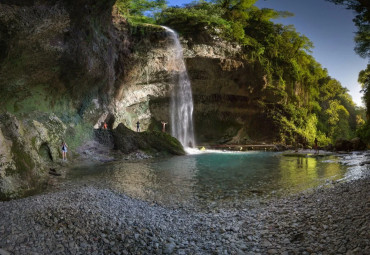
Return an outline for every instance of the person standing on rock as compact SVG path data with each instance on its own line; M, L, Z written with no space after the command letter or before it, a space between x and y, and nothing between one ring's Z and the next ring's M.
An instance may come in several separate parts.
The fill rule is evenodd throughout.
M162 132L165 132L165 128L166 124L169 124L167 122L161 121L162 125Z
M140 122L138 120L136 124L137 126L137 132L140 132Z
M63 160L67 160L67 150L68 146L67 145L63 140L62 145L62 154Z

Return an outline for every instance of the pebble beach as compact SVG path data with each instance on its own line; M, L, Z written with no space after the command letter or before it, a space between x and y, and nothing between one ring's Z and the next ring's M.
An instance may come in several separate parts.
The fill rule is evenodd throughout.
M274 199L243 208L212 208L200 210L186 208L167 207L154 202L142 201L108 189L102 189L91 186L76 187L21 199L0 203L0 255L15 254L370 254L370 178L366 177L362 179L343 183L335 183L329 187L323 187L281 199Z

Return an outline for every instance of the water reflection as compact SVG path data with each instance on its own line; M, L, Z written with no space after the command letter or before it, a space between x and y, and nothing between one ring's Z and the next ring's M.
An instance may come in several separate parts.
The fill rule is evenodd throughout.
M282 191L298 192L325 183L325 181L329 179L334 180L341 179L344 175L346 168L337 163L332 155L324 160L321 158L311 157L283 158L279 161L280 165L279 166L281 177L278 181Z
M244 153L214 153L183 156L145 162L130 163L124 162L117 162L104 165L71 169L68 177L69 181L78 181L110 188L138 198L172 204L187 202L202 204L206 203L230 201L242 201L257 197L276 196L297 192L323 184L328 180L338 180L352 175L361 176L364 168L359 168L357 163L350 162L351 167L342 163L342 159L332 156L318 158L314 157L284 157L281 153L263 152L248 152Z
M110 181L109 186L116 190L118 190L137 197L144 199L153 196L153 192L149 187L155 189L158 184L156 177L152 170L148 165L142 164L138 167L134 164L118 164L114 165L111 171L110 178L106 178Z

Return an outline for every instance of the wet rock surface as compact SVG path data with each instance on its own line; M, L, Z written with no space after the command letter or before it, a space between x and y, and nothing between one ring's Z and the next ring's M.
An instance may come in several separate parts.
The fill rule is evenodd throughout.
M176 155L184 155L185 152L180 142L175 138L168 134L164 132L153 131L151 132L135 132L126 127L124 124L120 123L113 131L114 147L122 152L128 154L140 150L142 150L154 153L158 152L162 152L171 154Z
M60 150L60 144L66 129L65 125L58 117L53 114L38 114L37 118L18 118L12 114L8 113L0 114L0 199L12 199L29 193L39 189L46 183L49 168L55 168L59 167L58 162Z
M226 208L210 208L203 210L184 207L174 207L170 208L158 205L154 202L145 202L105 189L99 189L89 186L71 188L68 190L0 203L0 251L4 254L76 254L366 254L370 253L369 229L370 211L370 178L338 184L330 188L322 188L314 191L283 199L278 199L238 209Z

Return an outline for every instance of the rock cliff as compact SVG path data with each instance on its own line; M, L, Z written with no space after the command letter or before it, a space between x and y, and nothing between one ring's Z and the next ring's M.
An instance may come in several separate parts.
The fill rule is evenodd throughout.
M0 3L0 152L0 195L2 199L18 197L41 187L46 181L49 168L59 167L64 164L61 160L60 144L64 139L70 147L69 156L74 158L78 147L93 138L93 127L98 128L104 120L111 128L117 126L120 121L130 124L128 120L138 117L146 119L135 111L141 111L150 116L145 110L147 97L152 89L156 93L165 93L161 86L153 87L143 83L137 92L129 77L135 73L137 69L134 44L145 37L138 37L142 31L130 27L125 20L114 14L113 8L114 0L84 0L80 1L60 0L5 0Z
M60 144L64 139L70 147L70 156L76 156L77 148L93 138L93 127L98 128L106 121L109 128L115 128L121 123L133 130L138 119L143 130L161 130L160 120L169 121L170 94L174 84L174 66L168 52L169 38L162 27L149 25L130 26L113 8L114 0L83 0L79 1L65 0L3 0L0 4L0 150L0 193L3 198L18 197L43 185L47 179L48 168L61 164ZM273 128L263 128L272 125L260 104L261 100L268 100L268 85L261 67L252 64L240 56L240 47L212 38L199 41L194 38L183 38L184 54L194 94L194 113L196 140L201 143L244 143L250 141L274 141Z
M7 197L15 197L32 190L45 181L49 163L54 164L59 162L61 141L66 140L72 151L84 142L92 137L92 127L103 113L108 112L114 94L116 77L123 71L120 64L126 52L112 21L112 12L113 0L98 1L94 0L71 1L67 0L36 1L28 0L5 0L0 2L0 71L1 149L0 194Z
M266 112L266 108L260 106L261 102L269 100L269 88L262 67L251 63L241 57L241 51L240 47L215 38L209 38L207 42L188 39L182 39L187 69L191 80L194 102L195 135L198 143L224 143L273 142L277 138L272 129L267 129L263 127L273 125ZM116 110L122 114L117 114L116 119L133 128L136 119L144 120L145 126L152 129L159 128L161 120L169 121L170 92L174 85L172 65L168 47L170 43L165 33L161 32L160 28L146 30L142 39L135 42L132 59L135 59L135 67L126 75L126 86L121 86L123 91L120 96Z

